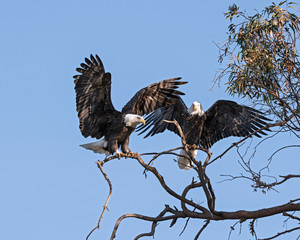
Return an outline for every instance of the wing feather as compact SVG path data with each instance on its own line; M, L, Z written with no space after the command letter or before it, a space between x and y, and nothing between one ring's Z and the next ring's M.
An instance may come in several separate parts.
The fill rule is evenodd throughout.
M240 105L232 101L218 100L206 111L206 118L201 135L200 142L199 144L206 148L210 148L213 144L221 139L231 136L239 136L243 137L247 136L256 131L264 127L268 124L267 121L272 121L264 116L263 117L263 113L255 109L246 106ZM256 132L254 135L258 137L262 136L259 134L266 135L263 131Z
M177 95L184 95L184 93L174 89L177 89L179 85L185 84L188 82L178 81L182 78L172 78L170 79L164 80L150 85L142 89L135 94L127 104L123 107L122 112L125 113L131 113L141 115L148 114L152 112L157 109L167 106L174 103L174 99L178 99L180 97Z
M180 97L173 103L165 107L160 108L154 111L145 118L146 124L137 128L137 131L141 131L138 135L142 134L147 131L148 131L150 127L152 129L146 134L144 138L155 135L156 134L164 132L167 129L179 135L177 128L174 124L167 123L162 120L167 120L171 121L176 120L182 128L183 126L188 113L187 112L187 108L185 104Z
M95 59L94 55L90 55L90 59L85 58L85 63L80 64L81 68L76 68L77 72L82 73L79 75L75 75L74 78L76 97L76 102L78 115L80 122L80 129L84 137L92 136L98 139L105 135L108 128L116 118L120 118L122 114L115 110L111 101L111 75L109 72L105 72L102 61L97 54Z

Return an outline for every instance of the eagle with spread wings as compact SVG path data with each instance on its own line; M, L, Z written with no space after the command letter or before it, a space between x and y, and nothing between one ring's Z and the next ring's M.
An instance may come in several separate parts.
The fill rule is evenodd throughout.
M206 111L204 111L202 105L196 101L188 108L180 97L174 103L156 110L154 111L145 118L146 122L146 125L139 127L136 131L141 131L140 135L145 132L150 128L149 132L145 136L145 138L163 132L167 129L179 135L179 132L175 124L163 121L166 120L171 121L176 120L182 129L187 144L195 147L193 148L201 147L208 149L215 143L220 140L227 137L234 136L244 137L254 135L261 138L260 134L266 135L265 131L260 131L261 128L265 128L265 130L269 130L267 127L267 121L272 121L265 117L262 112L248 106L240 105L233 101L223 100L218 100ZM179 168L187 170L191 168L191 163L186 152L182 149L179 155L183 156L178 158L178 162ZM197 149L195 149L190 151L193 157L196 157L197 153Z
M185 94L177 90L178 86L188 82L178 81L182 78L173 78L161 81L150 85L138 91L124 107L121 111L116 110L113 105L111 99L111 73L105 72L103 64L98 55L91 55L89 59L85 57L85 63L81 63L81 67L75 70L81 74L74 76L75 80L76 103L81 132L84 137L90 137L102 140L82 145L80 146L98 153L103 153L107 156L116 153L119 158L125 153L129 153L129 137L139 123L145 124L145 120L142 116L150 113L156 110L174 103L178 97ZM121 153L118 149L121 148Z

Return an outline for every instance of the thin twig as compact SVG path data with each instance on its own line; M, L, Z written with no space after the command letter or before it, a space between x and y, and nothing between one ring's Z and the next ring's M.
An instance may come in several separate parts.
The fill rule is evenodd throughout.
M228 240L230 240L231 234L233 230L234 232L235 228L234 227L241 221L237 221L237 223L236 221L234 225L230 227L230 231L228 236Z
M163 217L150 217L143 215L131 213L129 214L125 214L120 217L117 221L114 227L110 240L112 240L116 237L116 233L121 222L126 218L134 218L141 219L146 221L157 222L162 221L171 220L175 218L183 218L187 217L183 214L184 213L179 211L175 214Z
M195 237L194 240L197 240L198 239L200 235L203 231L208 225L210 222L210 220L206 220L205 223L199 231Z
M183 229L179 235L180 236L183 234L187 226L190 219L190 217L188 217L188 219L186 221L185 225ZM194 212L195 211L195 207L193 211Z
M300 218L292 215L285 212L282 214L285 216L289 216L287 217L291 218L295 220L298 220L300 223Z
M148 236L154 236L156 225L157 227L157 221L154 221L152 222L151 231L147 233L144 233L140 234L133 239L136 240L137 240L141 238L141 237ZM158 218L162 217L169 211L170 211L171 208L167 205L166 205L164 210L156 217Z
M286 149L287 148L296 147L300 147L300 145L287 145L289 146L285 146L278 149L270 156L268 160L271 161L274 155L281 151L282 150Z
M160 155L175 151L181 149L182 149L182 147L179 147L175 148L165 151L159 153L157 152L145 153L141 153L140 156L151 155Z
M259 239L257 237L257 236L254 225L256 220L257 219L253 219L252 222L251 220L249 224L250 232L252 235L253 236L255 237L255 240Z
M259 240L270 240L276 238L281 235L292 232L298 230L300 230L300 227L295 227L297 228L290 229L279 233L273 236L268 238L258 239Z
M112 186L111 182L108 177L103 168L104 162L105 161L97 161L97 165L101 172L107 182L109 186L109 194L103 207L103 209L99 219L98 222L97 226L93 229L92 228L91 232L87 235L86 240L88 240L89 237L95 230L100 228L100 224L104 214L105 210L108 210L107 206L111 196L112 192Z

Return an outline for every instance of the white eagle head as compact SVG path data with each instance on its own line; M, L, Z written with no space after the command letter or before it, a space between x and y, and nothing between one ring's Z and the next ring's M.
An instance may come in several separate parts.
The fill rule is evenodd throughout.
M204 113L202 105L197 101L194 101L191 106L188 110L188 113L192 115L195 115L196 114L200 116L204 115L205 111Z
M138 115L134 114L126 114L124 120L125 123L127 127L131 127L134 128L140 123L145 124L145 122L144 118Z

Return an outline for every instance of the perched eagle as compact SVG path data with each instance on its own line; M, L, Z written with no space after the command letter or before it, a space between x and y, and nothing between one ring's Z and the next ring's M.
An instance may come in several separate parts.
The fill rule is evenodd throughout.
M83 136L86 137L90 136L97 139L104 137L102 140L80 146L98 153L104 153L108 155L116 153L119 158L122 154L130 151L128 146L129 142L129 137L139 123L146 124L142 116L160 108L174 103L175 99L181 98L177 95L185 95L181 92L176 90L179 86L188 82L178 81L182 78L175 78L169 79L152 84L138 91L132 98L123 108L121 112L115 109L111 101L111 73L105 72L103 64L98 55L91 55L90 59L85 58L86 63L82 63L80 68L75 69L82 74L74 76L75 80L76 102L78 115L80 122L80 129ZM117 150L121 147L122 153Z
M252 108L246 106L240 105L233 101L221 100L216 101L207 111L204 111L200 103L196 101L188 109L180 97L174 104L155 110L145 118L147 124L138 128L137 131L143 130L140 134L145 132L152 127L145 137L152 136L158 133L164 132L167 129L179 135L178 129L174 124L165 122L162 120L167 120L171 121L175 119L179 124L182 129L187 144L199 146L208 149L216 142L224 138L231 136L238 136L245 137L268 124L264 121L269 121L271 120L265 117L261 112ZM188 155L183 149L179 154L186 157L179 157L178 162L179 168L187 170L191 168L190 161L186 158ZM197 153L197 150L191 150L192 157L196 157ZM262 137L257 132L253 134L258 137ZM263 131L259 131L260 134L267 135Z

